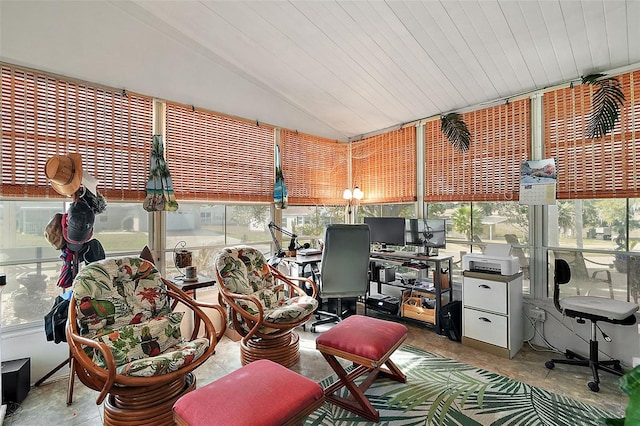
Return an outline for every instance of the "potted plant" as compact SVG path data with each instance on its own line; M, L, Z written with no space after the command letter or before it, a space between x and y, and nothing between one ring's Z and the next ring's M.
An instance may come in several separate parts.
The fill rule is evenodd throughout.
M640 364L620 378L620 389L629 396L629 400L626 409L624 418L611 418L605 419L605 424L611 426L628 426L640 424Z

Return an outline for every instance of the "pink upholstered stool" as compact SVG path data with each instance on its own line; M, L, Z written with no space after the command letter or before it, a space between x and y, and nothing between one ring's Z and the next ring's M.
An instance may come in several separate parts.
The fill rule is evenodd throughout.
M213 425L233 426L262 425L292 425L301 424L304 418L321 406L325 400L322 388L317 383L270 360L257 360L201 388L195 390L181 397L173 406L175 423L180 426Z
M407 337L407 329L404 325L392 322L359 315L352 315L325 332L316 339L316 346L340 379L324 390L325 395L327 400L374 422L379 422L379 412L375 410L364 394L379 375L404 383L407 378L389 358ZM351 361L357 365L348 375L336 357ZM340 397L335 393L344 386L351 393L351 398ZM359 386L354 383L355 379L365 374L369 374Z

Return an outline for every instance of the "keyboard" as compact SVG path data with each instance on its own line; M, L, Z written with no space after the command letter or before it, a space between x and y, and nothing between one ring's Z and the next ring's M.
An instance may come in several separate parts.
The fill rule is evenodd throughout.
M319 249L313 248L309 248L305 249L302 249L297 251L297 254L304 256L317 255L322 253L323 252Z

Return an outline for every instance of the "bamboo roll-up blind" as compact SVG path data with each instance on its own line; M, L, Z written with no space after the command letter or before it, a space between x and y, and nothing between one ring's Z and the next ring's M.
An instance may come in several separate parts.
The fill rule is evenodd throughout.
M281 161L283 172L289 195L288 199L290 205L337 205L345 203L342 197L344 189L348 187L348 151L349 147L347 143L327 139L300 133L290 130L280 129Z
M471 140L469 150L465 152L456 151L442 133L440 120L429 121L425 125L425 201L437 202L452 201L517 201L519 196L520 171L522 162L529 159L530 145L530 108L529 99L523 99L463 114L463 118L471 134Z
M171 103L167 103L166 114L166 160L172 175L177 200L214 201L222 202L237 201L268 202L273 201L274 163L274 128L271 126L239 119L207 111L196 110L189 106Z
M416 175L416 142L415 127L409 127L366 138L360 141L352 142L352 187L358 186L364 193L363 204L407 202L415 202L417 198Z
M52 189L44 173L44 167L50 156L76 152L82 155L83 169L99 180L98 191L110 201L140 201L144 199L152 137L152 99L135 94L102 87L3 64L1 68L2 171L0 196L23 198L46 197L62 197Z
M579 84L572 87L545 93L543 97L545 146L546 156L555 158L558 176L557 199L625 198L640 197L640 171L638 166L640 159L640 103L638 99L640 92L640 70L617 76L625 96L624 106L620 110L620 118L612 132L600 138L590 140L585 135L592 108L592 97L597 89L590 85Z

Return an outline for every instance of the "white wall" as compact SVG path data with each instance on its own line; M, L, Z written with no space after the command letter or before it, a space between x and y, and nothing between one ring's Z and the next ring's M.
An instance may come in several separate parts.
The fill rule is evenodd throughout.
M69 357L68 345L64 342L56 344L52 341L47 341L46 338L43 324L39 324L9 332L3 330L0 343L2 346L1 356L3 361L25 358L31 358L31 384L37 381L62 362ZM69 375L69 369L66 365L53 375L48 381Z
M552 345L562 351L569 349L588 357L589 349L589 341L591 337L591 322L586 320L585 324L580 324L573 318L565 317L555 308L552 299L540 300L525 298L523 306L524 324L524 338L529 339L532 334L532 327L526 315L529 309L536 306L546 310L546 322L537 325L538 332L532 340L532 344L547 347L540 334ZM640 338L638 325L628 326L615 325L603 322L597 322L601 329L611 338L612 342L606 342L601 333L597 330L597 338L600 352L599 359L604 360L612 358L620 360L625 369L631 368L633 364L633 357L640 357ZM548 358L560 358L550 353Z

